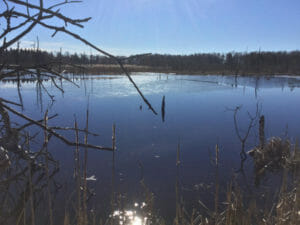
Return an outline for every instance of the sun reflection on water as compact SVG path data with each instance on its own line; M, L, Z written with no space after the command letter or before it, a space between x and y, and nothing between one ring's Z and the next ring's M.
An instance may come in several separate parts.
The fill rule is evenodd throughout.
M113 223L115 224L124 225L148 225L150 224L147 216L141 214L145 214L141 212L140 212L146 205L144 202L140 204L136 203L134 203L134 209L126 210L115 210L110 217L117 223Z

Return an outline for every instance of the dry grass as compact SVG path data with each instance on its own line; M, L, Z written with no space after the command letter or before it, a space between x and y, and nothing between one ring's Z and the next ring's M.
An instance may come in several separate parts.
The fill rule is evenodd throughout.
M297 145L293 145L290 140L286 139L282 139L278 137L272 137L265 145L261 145L249 151L248 154L253 158L254 164L254 171L256 178L256 183L259 184L260 179L265 176L267 172L274 172L279 171L283 169L294 170L298 170L300 165L300 151Z

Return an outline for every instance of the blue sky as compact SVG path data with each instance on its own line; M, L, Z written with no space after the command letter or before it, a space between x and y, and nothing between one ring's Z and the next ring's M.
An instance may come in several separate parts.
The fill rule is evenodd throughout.
M295 0L84 0L83 3L70 5L62 8L62 12L74 18L91 16L92 20L86 24L84 30L69 26L69 28L103 49L118 55L126 55L150 52L155 53L185 54L209 52L250 51L256 51L260 48L263 51L295 50L300 48L300 0ZM64 51L90 53L90 48L65 35L59 34L51 39L51 33L44 29L38 27L22 40L23 46L28 45L35 40L37 35L41 41L40 46L45 49L58 50L61 46Z

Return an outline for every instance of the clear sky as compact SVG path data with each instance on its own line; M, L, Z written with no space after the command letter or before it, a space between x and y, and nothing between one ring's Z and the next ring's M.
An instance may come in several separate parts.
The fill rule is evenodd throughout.
M84 0L83 3L73 4L62 8L62 12L73 18L92 16L92 20L87 23L84 29L80 29L70 26L69 28L103 49L118 55L126 55L144 53L161 53L180 54L201 53L205 52L256 51L260 49L264 51L293 50L300 49L300 0ZM29 45L39 35L41 49L58 50L61 46L65 51L90 53L90 48L65 35L59 34L51 39L51 33L42 28L36 28L22 40L24 45Z

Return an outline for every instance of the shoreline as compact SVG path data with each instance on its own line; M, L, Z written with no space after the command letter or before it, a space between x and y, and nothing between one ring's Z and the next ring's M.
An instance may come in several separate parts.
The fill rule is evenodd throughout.
M214 70L209 71L197 70L199 71L193 70L172 70L171 68L161 67L154 67L135 65L128 64L124 64L124 66L127 70L127 71L133 75L137 75L140 73L160 73L174 75L193 75L197 76L208 75L233 76L254 76L258 77L269 76L293 76L297 77L300 76L300 72L283 71L279 72L273 71L261 71L257 72L249 71L251 72L239 71L220 70L212 71ZM119 65L113 64L98 64L96 65L71 65L73 66L68 65L54 66L50 69L57 71L62 71L63 74L86 75L125 75ZM5 69L12 70L20 66L14 65L10 65ZM28 70L31 67L26 66ZM15 77L12 74L11 77ZM34 69L34 67L31 68Z
M225 75L234 76L291 76L300 76L300 72L289 72L291 71L278 72L262 71L258 72L232 71L206 71L184 70L173 70L169 68L153 67L133 65L126 65L125 63L124 67L128 70L129 73L160 73L178 75L218 75L227 76ZM117 65L108 65L105 64L101 65L85 66L80 66L80 68L76 67L64 66L64 70L68 73L94 75L119 75L124 74L120 67Z

